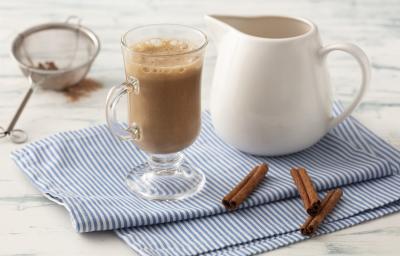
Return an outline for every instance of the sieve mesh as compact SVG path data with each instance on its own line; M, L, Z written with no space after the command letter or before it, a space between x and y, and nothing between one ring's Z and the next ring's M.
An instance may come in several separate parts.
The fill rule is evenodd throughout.
M47 23L49 24L40 25L27 30L20 34L14 42L12 51L14 57L20 65L23 72L26 76L32 76L33 82L38 84L43 87L53 89L61 89L77 83L85 76L98 52L99 46L97 37L90 31L79 25L74 25L67 23ZM52 62L57 66L57 70L43 70L37 66L47 62Z

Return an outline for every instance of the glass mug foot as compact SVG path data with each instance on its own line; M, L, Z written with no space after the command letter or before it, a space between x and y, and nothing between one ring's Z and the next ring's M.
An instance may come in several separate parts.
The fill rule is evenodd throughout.
M183 154L179 153L174 154L160 155L152 155L147 163L134 167L128 174L126 178L126 182L129 188L139 196L146 199L155 200L180 200L192 196L201 190L205 182L205 178L204 174L183 160Z

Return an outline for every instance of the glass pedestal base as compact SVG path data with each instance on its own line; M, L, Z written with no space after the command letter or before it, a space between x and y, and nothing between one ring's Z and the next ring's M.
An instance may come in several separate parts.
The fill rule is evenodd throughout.
M179 153L173 153L175 154L157 155L152 155L149 159L147 163L137 166L129 172L126 178L126 181L129 188L141 197L151 200L180 200L192 196L201 190L205 182L205 178L204 174L187 163L183 159L183 154Z

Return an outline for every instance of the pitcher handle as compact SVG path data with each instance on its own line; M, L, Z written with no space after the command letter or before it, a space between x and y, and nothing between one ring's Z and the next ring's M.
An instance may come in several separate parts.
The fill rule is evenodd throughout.
M329 53L336 50L341 51L348 53L354 57L360 66L362 75L361 86L354 100L339 116L332 118L329 125L329 129L333 128L341 122L354 111L354 110L358 105L364 96L366 92L369 85L370 79L370 66L368 58L361 48L353 44L347 43L336 43L338 44L333 44L326 46L321 49L319 53L322 58L326 58Z
M140 129L138 125L134 123L130 124L126 127L119 122L118 121L116 115L117 111L117 106L121 98L129 93L139 94L139 80L134 77L129 76L126 81L119 85L113 86L108 93L106 101L106 120L109 128L112 134L118 138L124 140L140 140Z

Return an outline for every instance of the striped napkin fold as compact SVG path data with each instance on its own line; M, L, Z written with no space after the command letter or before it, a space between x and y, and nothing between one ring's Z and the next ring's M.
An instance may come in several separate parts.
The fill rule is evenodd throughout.
M222 142L214 133L208 113L204 113L202 131L197 141L185 151L187 161L203 170L207 178L205 186L199 194L189 200L173 202L153 202L139 198L128 189L124 182L125 177L130 169L146 160L146 155L129 142L120 142L112 136L105 125L97 126L81 130L60 133L30 144L12 154L12 158L38 189L52 199L64 205L69 212L74 226L78 232L112 230L132 248L142 255L249 255L262 252L305 239L297 230L306 217L289 172L292 166L305 166L315 184L317 190L322 192L333 187L343 186L344 194L342 200L316 234L323 234L350 226L396 211L400 208L400 178L397 174L400 168L400 153L350 117L312 147L299 153L275 158L259 157L242 153ZM238 211L227 213L220 203L222 198L252 167L261 162L267 162L270 167L269 175Z

